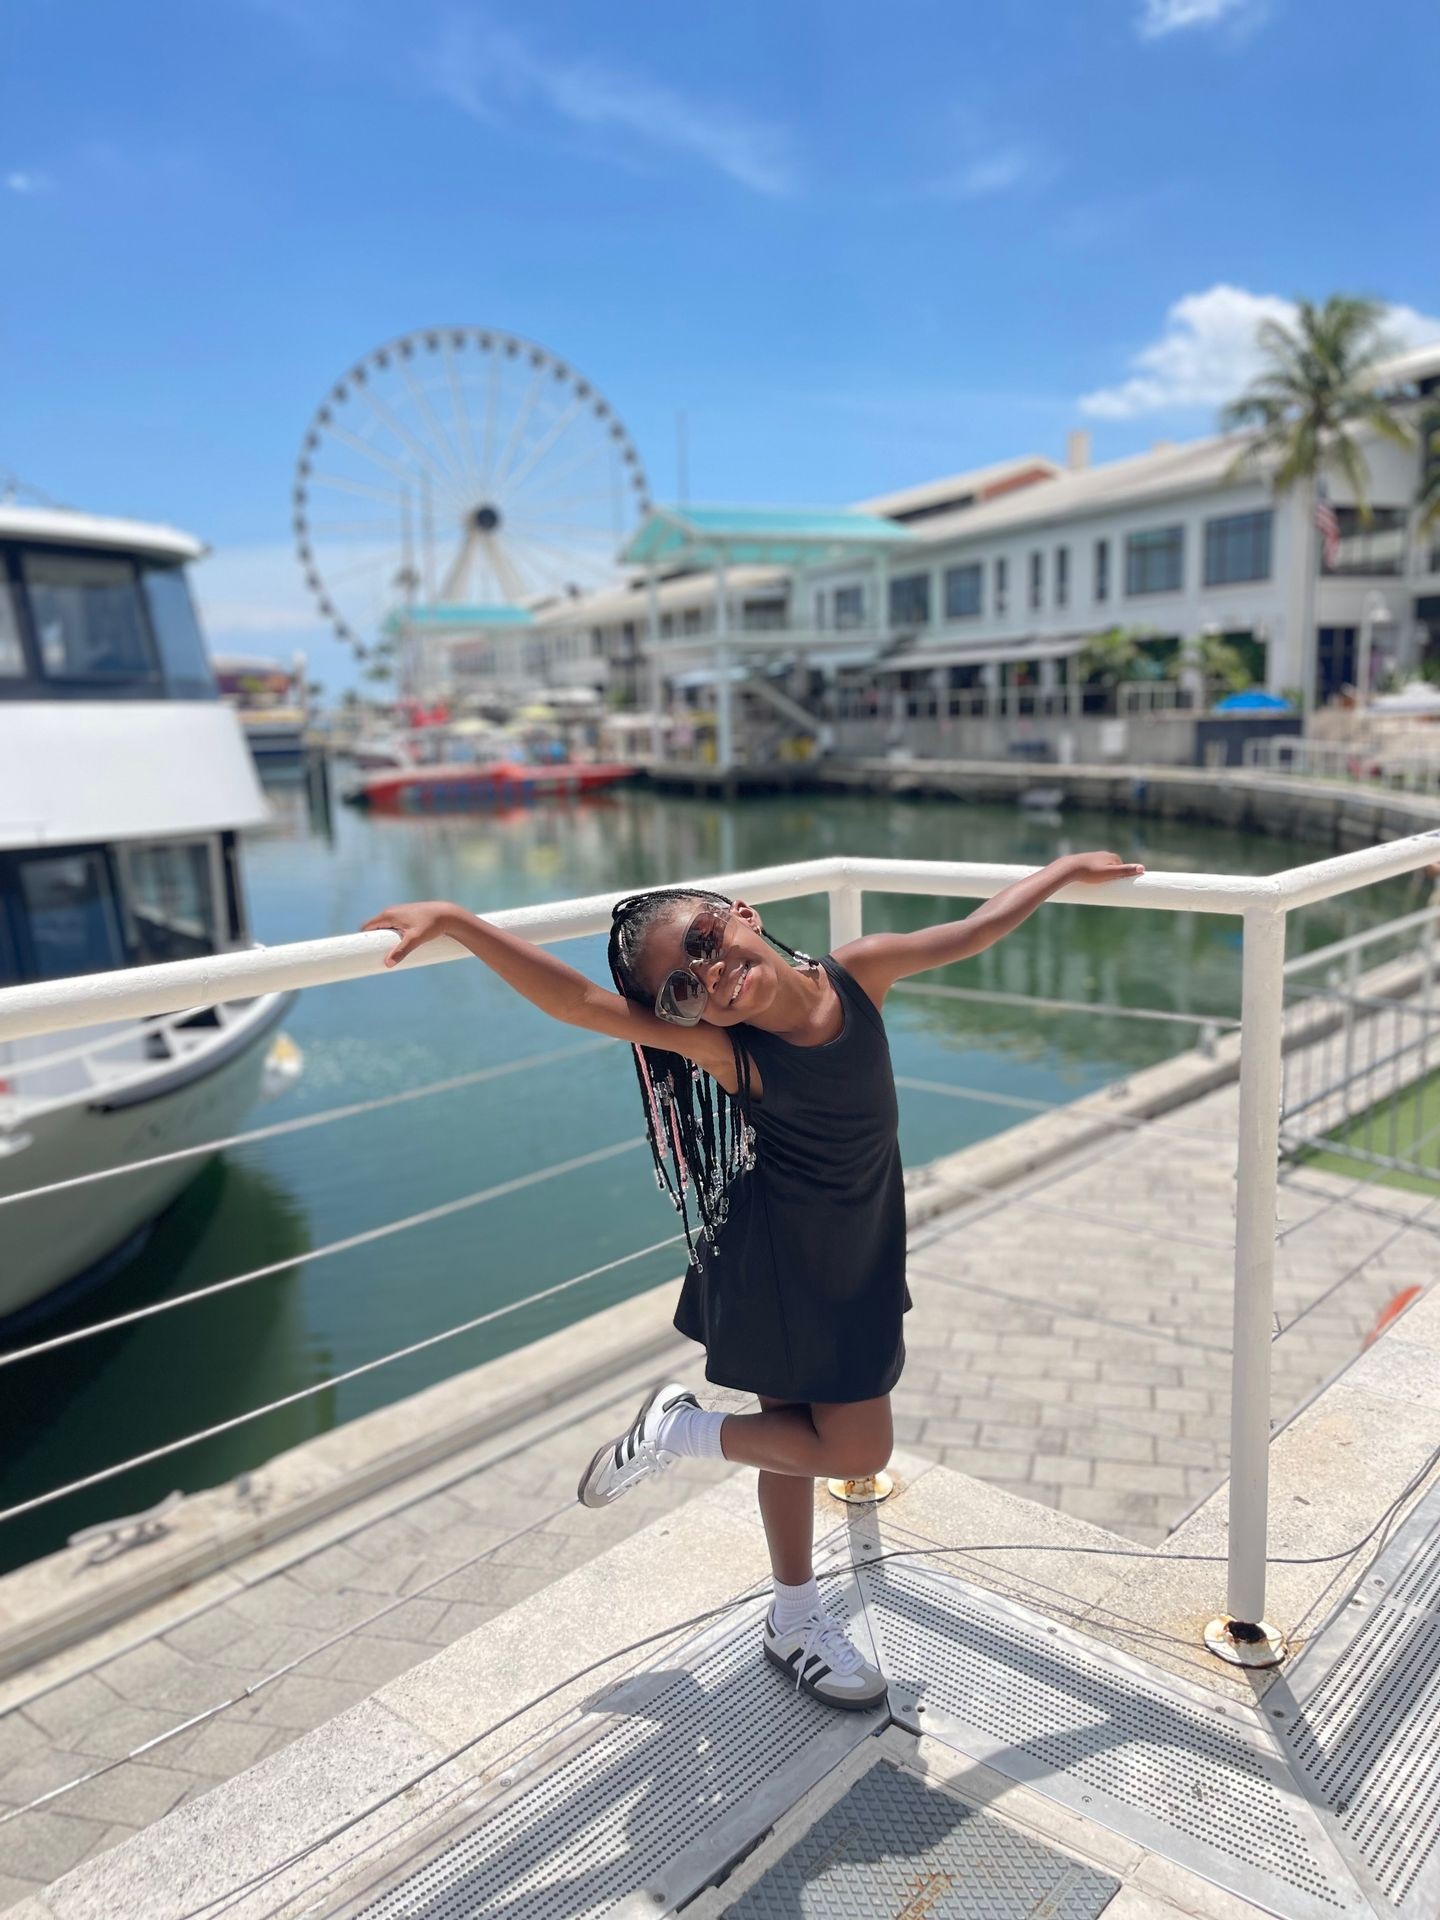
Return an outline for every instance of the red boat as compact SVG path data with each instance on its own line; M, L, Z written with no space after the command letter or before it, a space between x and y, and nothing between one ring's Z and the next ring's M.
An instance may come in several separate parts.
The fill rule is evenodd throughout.
M388 769L365 778L347 798L376 810L417 814L471 809L525 800L582 795L632 777L637 768L623 763L562 762L536 765L508 760Z

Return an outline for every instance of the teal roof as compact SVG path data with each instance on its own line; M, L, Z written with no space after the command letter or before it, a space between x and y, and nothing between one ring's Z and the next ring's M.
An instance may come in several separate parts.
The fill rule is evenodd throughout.
M440 604L429 606L413 606L399 609L389 615L384 622L385 629L392 632L404 627L418 627L471 629L477 627L512 627L530 625L534 615L525 607L499 604Z
M831 508L800 509L685 505L654 508L620 553L623 565L687 564L712 567L720 564L796 566L874 554L919 538L912 530L879 515L854 510Z

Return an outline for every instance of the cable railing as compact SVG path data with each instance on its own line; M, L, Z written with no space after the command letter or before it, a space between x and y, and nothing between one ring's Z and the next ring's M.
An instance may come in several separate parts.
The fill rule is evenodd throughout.
M1227 1619L1222 1623L1232 1654L1272 1634L1265 1624L1270 1365L1272 1340L1286 919L1296 909L1406 873L1440 857L1439 829L1269 876L1150 873L1129 881L1063 887L1053 899L1100 908L1229 914L1241 920L1242 944L1236 1221L1233 1240L1214 1241L1231 1253L1234 1269ZM336 983L380 973L395 935L376 931L225 954L108 974L30 984L0 991L0 1041L71 1031L99 1021L162 1015L228 1000ZM827 895L831 949L860 936L866 891L965 899L986 899L1033 870L1013 865L836 856L744 872L692 877L677 884L713 889L757 903ZM488 922L544 944L609 932L613 894L606 894L488 913ZM383 1356L314 1386L1 1512L5 1520L388 1363L398 1355ZM679 1239L678 1235L400 1350L409 1355ZM439 938L416 951L404 964L410 968L470 957L459 942ZM371 1235L405 1230L431 1217L481 1203L484 1191L367 1232ZM276 1271L318 1256L310 1252L276 1263ZM638 1139L600 1150L602 1154L633 1150ZM572 1162L521 1179L550 1178ZM219 1287L237 1286L256 1276L240 1275Z

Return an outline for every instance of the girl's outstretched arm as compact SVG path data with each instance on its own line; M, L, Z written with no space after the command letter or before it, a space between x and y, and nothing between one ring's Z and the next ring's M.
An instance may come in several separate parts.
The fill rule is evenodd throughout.
M675 1052L698 1064L732 1091L735 1075L731 1042L726 1030L705 1022L689 1028L663 1021L658 1014L616 992L601 987L542 946L488 922L450 901L425 901L389 907L364 922L361 931L389 929L401 935L384 958L389 968L429 940L448 936L467 949L527 999L558 1020L640 1045Z
M895 979L967 958L1006 936L1059 888L1079 882L1097 883L1135 877L1145 872L1142 864L1124 861L1112 852L1090 852L1064 856L996 893L963 919L905 933L867 934L845 951L848 965L850 953L865 971L872 996L883 993Z

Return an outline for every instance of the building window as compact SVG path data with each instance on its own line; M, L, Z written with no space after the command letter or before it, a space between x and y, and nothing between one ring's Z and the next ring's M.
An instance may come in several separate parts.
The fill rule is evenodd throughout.
M1126 595L1139 595L1181 590L1183 574L1183 527L1175 525L1130 534L1126 542Z
M1068 606L1069 572L1069 547L1058 547L1055 551L1055 606L1062 608Z
M1335 507L1340 533L1339 549L1334 566L1325 564L1322 551L1322 572L1328 575L1390 576L1402 574L1404 568L1406 512L1403 508L1373 507L1368 523L1362 520L1357 507Z
M1357 671L1357 629L1353 627L1320 627L1317 631L1315 671L1315 697L1321 704L1345 686L1355 684Z
M1043 604L1043 587L1044 557L1041 551L1033 551L1029 559L1029 605L1032 610L1040 609Z
M925 572L892 579L889 585L889 609L891 625L901 627L926 627L930 620L930 575Z
M1008 560L1002 556L994 561L994 609L997 616L1003 616L1008 610Z
M834 594L834 624L837 629L854 629L863 625L864 618L863 589L859 584L837 589Z
M1205 522L1205 548L1204 579L1207 586L1263 580L1271 577L1272 512L1265 510L1210 519Z
M1109 599L1110 583L1110 545L1108 540L1102 539L1095 542L1093 555L1094 575L1093 597L1098 604Z
M982 580L982 567L980 562L949 568L944 575L945 615L947 620L956 620L978 616L981 612Z

